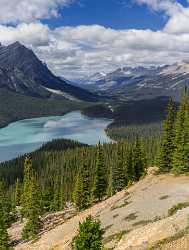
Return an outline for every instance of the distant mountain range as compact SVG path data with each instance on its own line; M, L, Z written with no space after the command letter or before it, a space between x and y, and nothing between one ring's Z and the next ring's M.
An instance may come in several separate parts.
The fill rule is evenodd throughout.
M88 91L78 87L72 85L58 77L53 74L44 63L41 62L34 53L33 51L27 48L18 42L16 42L8 46L4 46L0 45L0 88L4 88L11 91L29 96L35 97L46 98L59 98L71 100L77 100L92 101L96 100L96 96L92 94Z
M189 86L189 62L184 62L178 63L172 65L168 65L156 67L138 67L134 68L130 67L126 67L120 68L110 73L98 73L82 80L82 86L89 90L108 94L117 96L128 99L141 99L152 98L160 96L172 96L176 98L180 95L181 90L186 86Z

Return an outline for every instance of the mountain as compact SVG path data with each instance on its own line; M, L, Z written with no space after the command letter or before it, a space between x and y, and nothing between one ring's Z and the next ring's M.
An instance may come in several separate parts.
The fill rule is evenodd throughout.
M152 98L160 96L172 96L176 98L180 95L180 93L184 86L189 86L189 62L184 62L180 63L176 63L172 65L168 65L155 67L138 67L134 68L130 67L126 67L120 68L110 73L106 73L103 77L101 73L100 76L96 81L93 74L91 78L84 82L83 86L89 90L93 90L111 95L116 95L123 98L134 99L141 99Z
M96 96L92 94L88 91L78 87L73 86L60 78L56 76L48 69L47 65L41 62L34 53L34 52L18 42L16 42L8 46L0 46L0 88L4 88L14 92L34 97L51 98L59 98L73 100L96 101Z

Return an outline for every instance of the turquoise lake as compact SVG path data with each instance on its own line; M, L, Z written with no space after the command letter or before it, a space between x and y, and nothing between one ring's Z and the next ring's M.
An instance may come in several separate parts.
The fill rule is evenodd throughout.
M89 118L82 115L80 111L74 111L76 112L71 112L63 116L56 116L44 117L29 119L21 120L10 124L6 127L0 129L0 162L12 159L20 155L33 151L37 149L44 143L53 139L58 138L63 138L75 140L92 145L96 144L100 141L103 143L111 142L111 139L107 136L105 132L105 128L112 122L112 120L100 118Z

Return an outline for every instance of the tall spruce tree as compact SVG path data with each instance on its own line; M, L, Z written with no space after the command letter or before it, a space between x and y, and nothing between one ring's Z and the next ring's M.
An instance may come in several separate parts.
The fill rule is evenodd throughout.
M127 151L127 153L125 159L125 163L126 179L127 177L126 182L127 185L132 184L135 179L135 171L133 161L134 163L133 156L133 151L131 147L129 147Z
M41 226L40 218L41 212L41 203L40 190L37 179L36 174L33 172L31 175L30 186L28 192L29 204L28 202L27 209L27 222L23 230L22 234L22 238L25 239L35 238L35 236L39 233Z
M13 249L10 244L10 240L8 235L6 222L5 221L5 215L3 210L2 201L0 201L0 249L3 250L9 250Z
M55 178L54 182L53 199L51 205L51 211L59 211L60 209L60 178L58 174Z
M174 108L174 104L172 98L171 98L168 105L167 114L166 120L164 121L163 128L163 133L161 141L160 149L159 162L159 167L160 171L165 172L170 171L172 167L172 160L174 149L174 113L175 109Z
M73 199L76 206L79 210L84 209L86 209L90 204L90 179L89 170L88 166L86 162L86 152L83 152L82 160L82 164L81 168L77 177L75 188L73 194Z
M83 208L84 193L83 184L83 176L81 170L80 170L77 176L77 177L74 190L73 193L73 199L74 203L78 210L82 210Z
M91 199L90 180L89 170L88 166L86 162L86 155L84 151L83 160L82 172L83 178L83 207L85 210L88 206L89 207Z
M189 171L189 99L187 91L187 89L185 89L185 90L182 97L181 103L179 109L177 113L175 125L175 126L174 149L172 163L172 167L174 172L178 173L182 173L188 171Z
M15 186L15 190L14 199L15 206L20 206L21 204L21 195L22 191L21 184L18 178L17 178Z
M30 192L31 180L32 172L33 174L32 160L31 156L28 155L25 159L24 166L24 177L23 192L21 200L22 210L22 215L25 217L29 216L28 215L28 207L30 203L29 192Z
M146 158L142 141L138 138L136 138L136 139L133 150L133 166L135 178L135 181L141 180L139 179L146 174Z
M73 239L73 246L75 250L102 250L103 248L102 239L103 235L103 231L101 228L101 226L100 221L96 221L90 216L88 216L84 222L79 224L79 232L77 236Z
M113 178L114 182L113 186L114 188L114 192L117 192L122 190L127 184L125 167L124 156L124 148L123 143L119 143L118 145L117 143L117 163L115 167L114 172Z
M104 162L104 158L103 149L99 142L97 151L96 166L96 171L94 187L93 194L94 198L98 200L99 201L101 201L103 197L107 194L108 181L107 180L107 173L106 168Z

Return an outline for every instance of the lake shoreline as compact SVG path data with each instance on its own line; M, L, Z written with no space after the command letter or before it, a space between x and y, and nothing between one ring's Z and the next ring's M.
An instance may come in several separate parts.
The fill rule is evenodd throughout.
M0 129L0 146L1 150L0 155L0 160L5 161L10 160L14 158L18 155L22 155L26 153L39 149L41 145L54 139L68 139L76 141L90 145L96 145L100 141L103 143L107 143L112 142L111 138L107 135L106 130L107 127L113 120L105 118L92 118L82 114L81 110L75 110L70 112L66 112L62 115L52 116L45 116L32 118L28 118L15 121Z

